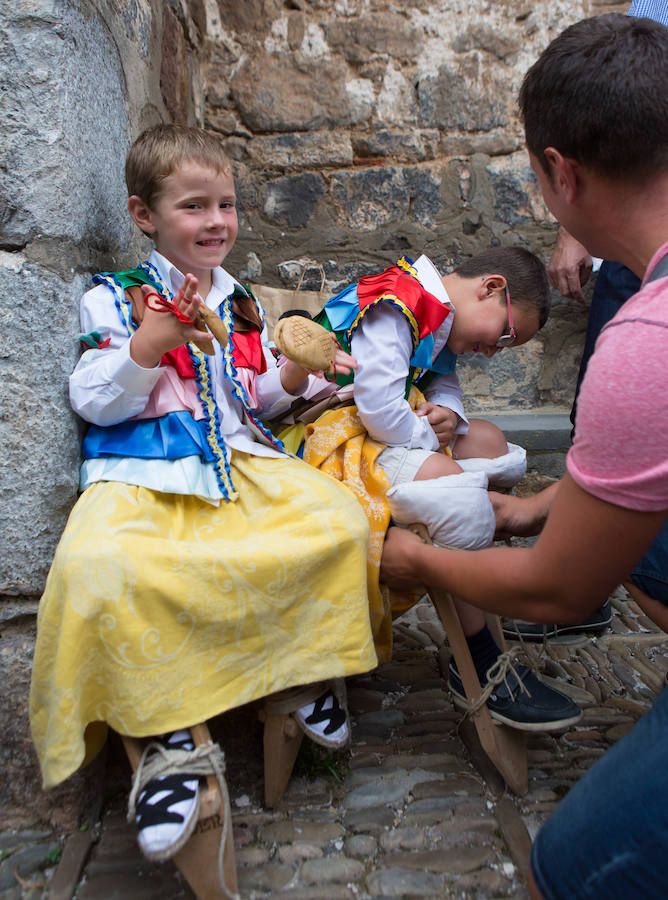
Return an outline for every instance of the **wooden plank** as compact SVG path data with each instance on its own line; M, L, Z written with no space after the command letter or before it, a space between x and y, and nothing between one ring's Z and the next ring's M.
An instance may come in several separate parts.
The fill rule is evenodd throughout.
M85 864L93 842L91 830L71 834L67 839L64 846L62 855L54 874L49 883L48 894L49 900L70 900L76 890L81 873Z
M525 736L523 732L492 720L487 708L484 704L472 717L482 749L502 776L511 790L520 795L526 794L528 790L528 769ZM444 626L449 643L452 650L468 701L472 703L480 697L482 690L461 624L452 597L445 592L430 590L429 595Z
M511 858L521 874L525 876L529 869L529 862L532 843L528 831L520 814L511 798L506 797L499 800L496 805L496 815L499 826L510 853Z
M289 781L304 734L292 716L288 714L274 714L262 710L264 725L263 743L264 747L264 781L265 805L269 808L274 807L281 799Z

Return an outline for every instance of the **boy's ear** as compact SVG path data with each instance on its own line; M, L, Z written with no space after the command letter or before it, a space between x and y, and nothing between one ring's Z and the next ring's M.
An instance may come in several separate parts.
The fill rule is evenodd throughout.
M135 223L145 234L150 235L154 233L156 229L151 211L147 204L137 195L131 195L128 200L128 210L131 217Z
M487 299L495 294L500 294L505 303L505 296L504 292L507 284L507 279L502 274L493 274L482 277L477 289L477 296L479 300L483 300Z

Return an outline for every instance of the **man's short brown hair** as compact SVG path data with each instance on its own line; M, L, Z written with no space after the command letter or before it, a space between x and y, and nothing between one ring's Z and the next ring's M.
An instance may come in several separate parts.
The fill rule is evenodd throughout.
M543 151L553 146L565 157L571 158L609 178L636 182L668 171L668 27L650 19L612 13L576 22L556 37L525 75L519 98L528 149L535 156L546 173L551 170Z
M161 191L163 181L185 162L193 161L214 169L217 173L232 174L232 165L219 139L203 129L171 124L160 124L144 131L131 146L126 160L125 177L129 197L137 194L151 209Z

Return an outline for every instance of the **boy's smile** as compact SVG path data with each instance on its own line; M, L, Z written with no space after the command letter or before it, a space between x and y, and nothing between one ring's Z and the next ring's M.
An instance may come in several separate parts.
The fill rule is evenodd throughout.
M234 244L238 230L234 185L232 176L194 161L186 161L164 179L161 191L151 210L144 205L133 217L139 226L154 239L156 250L164 256L184 274L191 273L200 281L200 293L205 296L211 284L211 270L220 265Z

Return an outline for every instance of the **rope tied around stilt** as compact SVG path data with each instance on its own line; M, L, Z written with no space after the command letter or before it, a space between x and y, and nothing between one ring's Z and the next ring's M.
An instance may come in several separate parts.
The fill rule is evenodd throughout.
M519 687L521 693L525 693L531 698L531 693L524 683L515 667L521 657L528 664L531 669L537 669L535 663L537 659L536 655L526 647L516 646L500 654L486 673L486 682L479 697L475 700L466 704L464 718L471 717L484 705L499 684L504 683L512 697L513 691ZM517 683L512 689L507 679L510 674L514 675Z
M221 889L229 900L240 900L239 894L230 891L226 883L224 871L224 852L231 823L229 792L224 775L226 767L224 753L218 744L210 740L190 750L170 749L157 742L150 742L145 748L133 777L132 787L128 801L127 822L134 822L136 817L136 801L142 789L151 781L165 775L180 774L198 777L215 775L221 795L222 832L218 855L218 876Z

